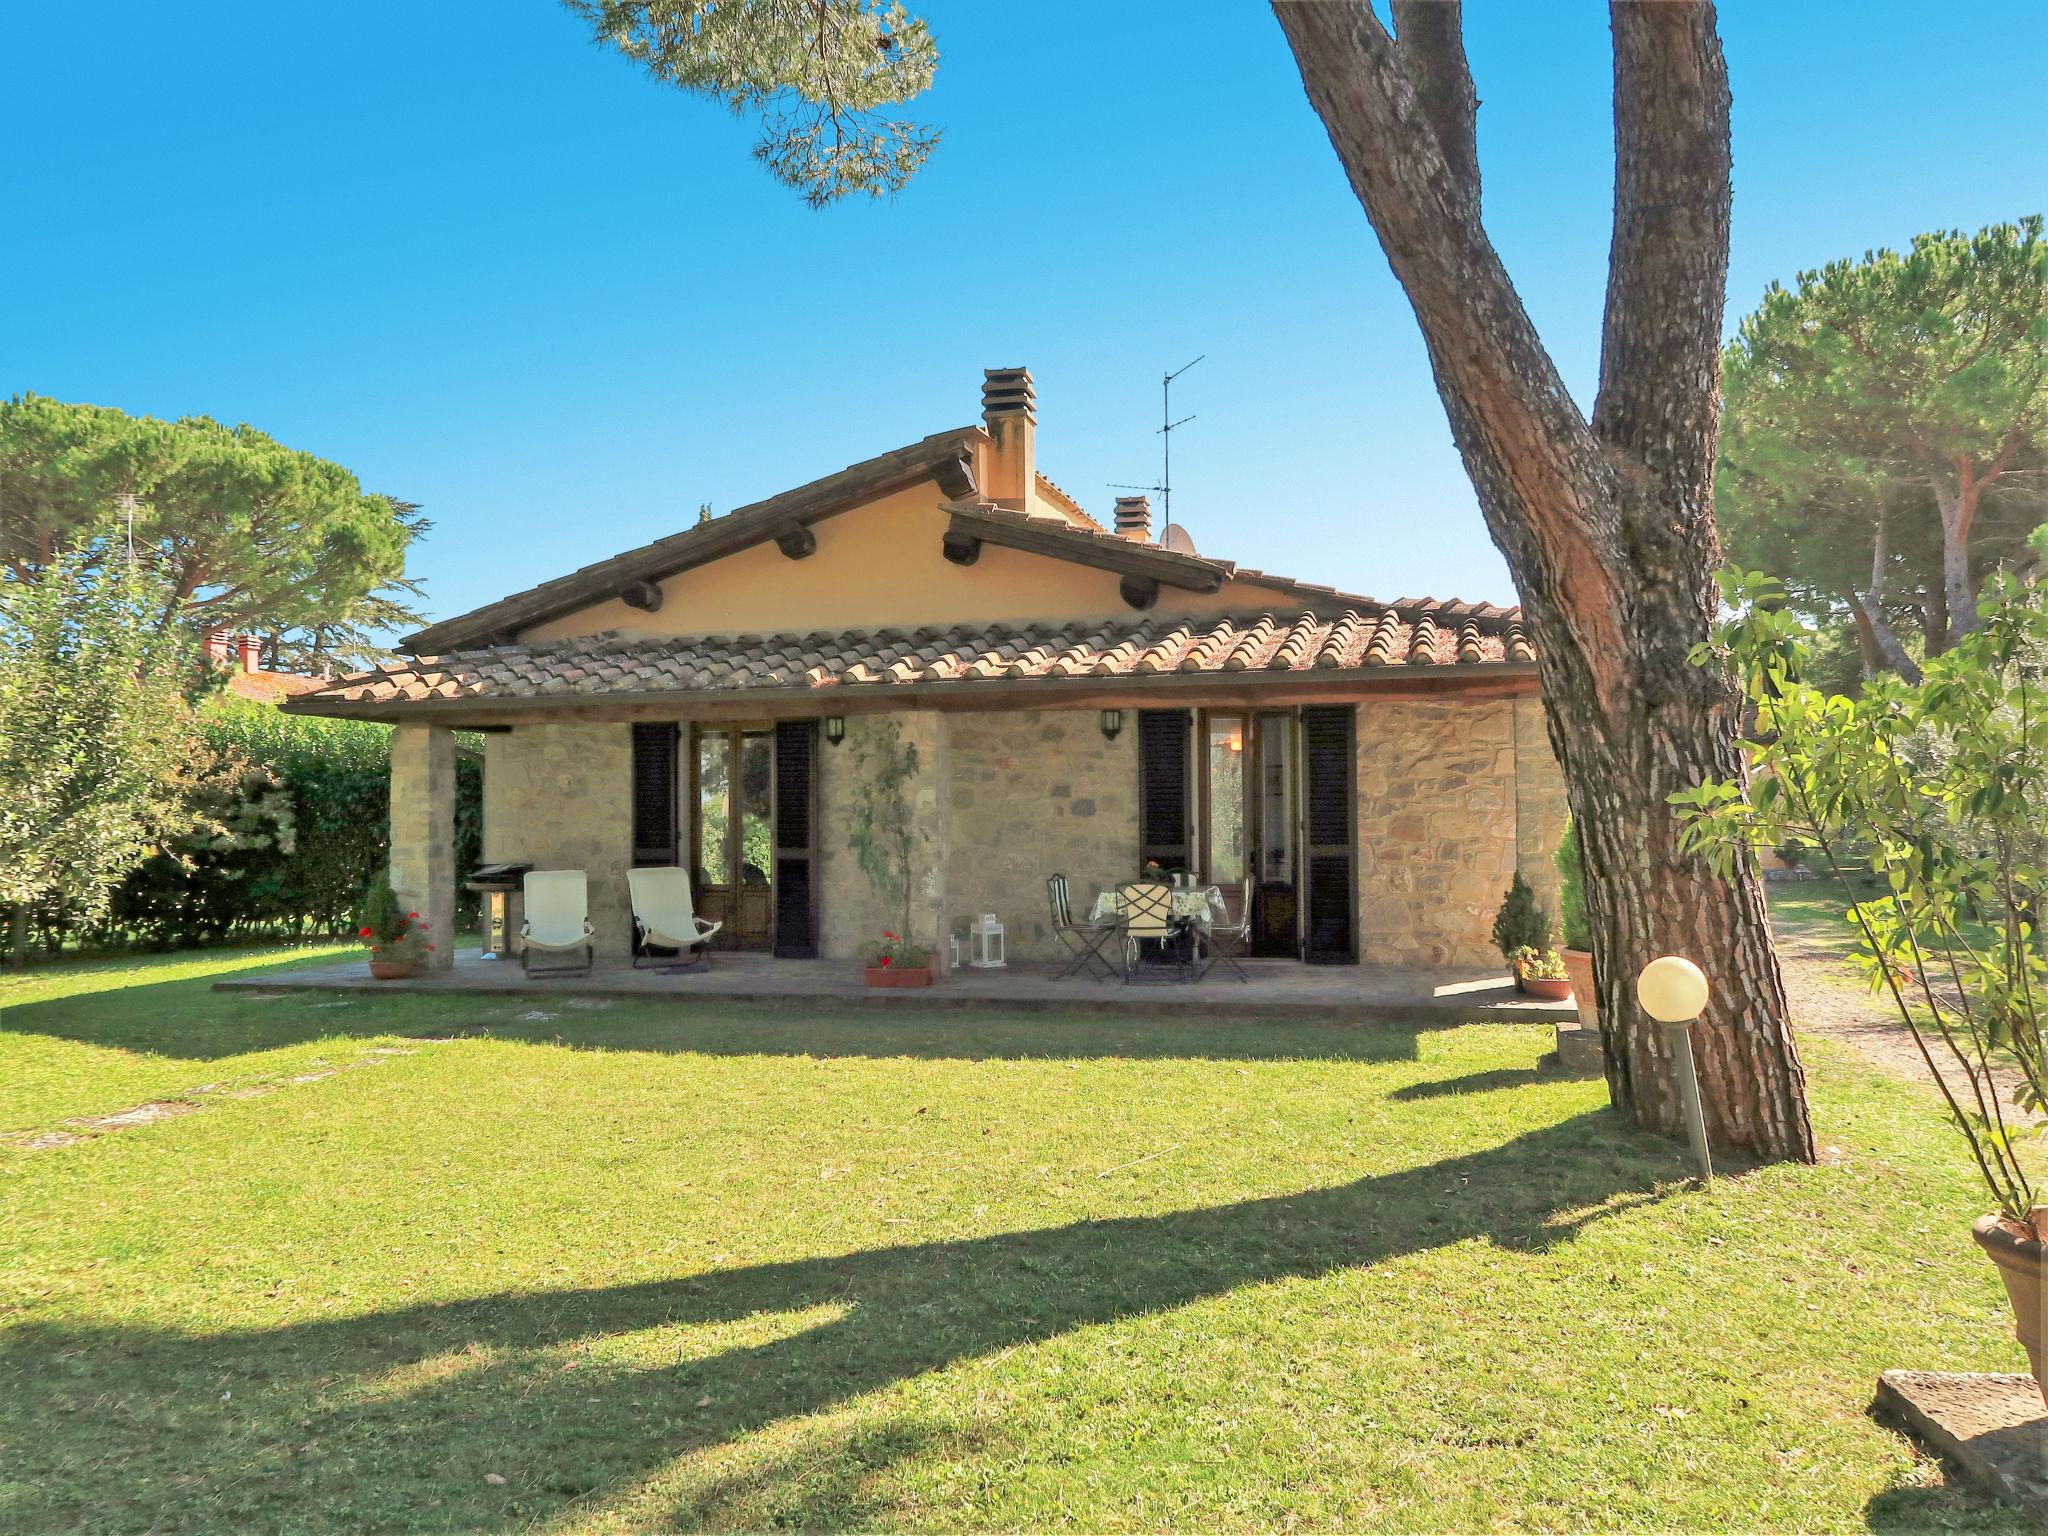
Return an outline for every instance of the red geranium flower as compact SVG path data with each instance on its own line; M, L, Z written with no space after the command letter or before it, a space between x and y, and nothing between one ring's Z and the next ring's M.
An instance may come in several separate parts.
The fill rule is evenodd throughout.
M368 938L373 936L373 929L368 926L364 926L359 929L359 937Z
M885 955L880 957L879 963L881 968L887 968L891 966L892 962L892 957Z

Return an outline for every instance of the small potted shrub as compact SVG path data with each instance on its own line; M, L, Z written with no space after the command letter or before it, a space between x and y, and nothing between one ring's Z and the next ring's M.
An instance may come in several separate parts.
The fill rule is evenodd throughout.
M1527 950L1540 951L1549 949L1552 935L1550 915L1537 901L1534 891L1517 870L1494 921L1491 937L1505 959L1513 968L1517 953ZM1526 991L1518 968L1515 973L1517 991Z
M879 942L869 947L864 954L864 979L867 986L891 988L927 987L933 980L930 948L885 931Z
M428 940L428 924L415 912L405 911L384 875L374 878L366 892L358 935L369 947L368 963L372 977L379 980L398 980L412 976L425 955L435 948Z
M1587 1029L1598 1029L1599 1020L1590 925L1585 906L1584 872L1577 821L1569 818L1554 859L1560 877L1558 914L1563 944L1560 954L1577 1006L1580 1024Z
M1562 1001L1570 999L1573 994L1564 963L1556 950L1548 948L1523 947L1510 956L1521 988L1527 995L1543 1000Z

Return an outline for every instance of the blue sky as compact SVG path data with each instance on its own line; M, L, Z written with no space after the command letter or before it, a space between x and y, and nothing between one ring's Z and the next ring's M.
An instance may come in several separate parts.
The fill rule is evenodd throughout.
M577 20L551 3L109 4L9 7L0 16L0 88L12 140L0 172L0 394L28 390L146 413L245 420L357 471L369 487L423 502L437 525L414 564L440 617L686 525L705 500L721 512L976 415L982 367L1026 363L1038 379L1041 467L1093 509L1156 473L1159 372L1206 353L1177 390L1176 511L1205 552L1370 594L1513 599L1451 445L1412 318L1303 96L1276 25L1252 0L1146 5L929 3L942 68L921 110L947 134L931 165L901 198L813 213L755 168L750 125L658 85L587 41ZM2047 8L2032 0L1954 7L1734 0L1721 11L1736 100L1731 325L1772 279L1931 227L1976 226L2048 206ZM1593 387L1612 188L1605 7L1478 0L1467 6L1490 229L1539 327L1583 400Z

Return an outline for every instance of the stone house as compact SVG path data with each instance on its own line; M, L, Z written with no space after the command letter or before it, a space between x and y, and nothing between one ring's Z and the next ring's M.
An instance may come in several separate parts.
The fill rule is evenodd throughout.
M285 701L286 710L393 724L393 883L422 912L445 921L453 909L454 730L484 733L484 859L587 871L600 954L631 948L626 872L637 863L690 867L700 912L726 924L720 941L785 956L846 957L899 921L864 875L847 831L863 783L914 746L916 767L901 784L919 834L912 885L912 936L938 941L984 911L1004 918L1013 959L1051 958L1045 879L1066 873L1079 906L1152 860L1217 884L1252 910L1253 953L1318 963L1486 964L1492 915L1516 867L1543 886L1564 818L1560 778L1545 734L1533 655L1512 609L1429 599L1379 602L1200 554L1177 527L1154 532L1145 498L1119 499L1108 527L1037 470L1034 389L1025 369L987 371L980 423L933 436L422 630L406 643L407 659Z

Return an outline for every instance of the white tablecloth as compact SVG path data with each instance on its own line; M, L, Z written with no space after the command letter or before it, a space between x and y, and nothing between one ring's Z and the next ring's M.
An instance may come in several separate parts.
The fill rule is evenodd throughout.
M1209 886L1197 888L1173 888L1169 896L1169 911L1172 917L1192 920L1206 930L1216 918L1228 918L1220 888ZM1090 914L1090 922L1097 924L1120 921L1123 911L1120 893L1113 889L1098 894Z

